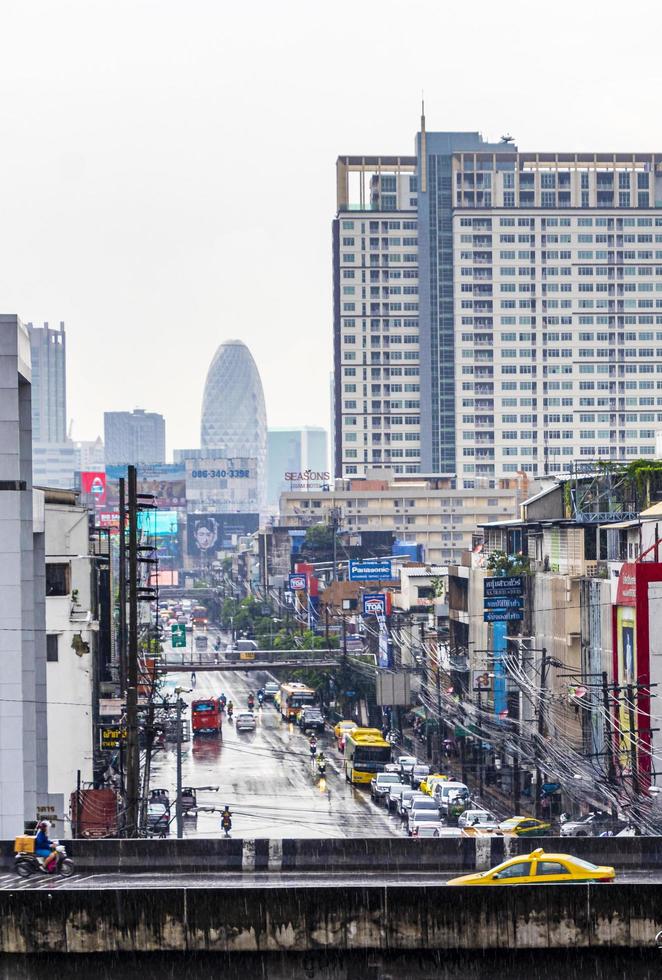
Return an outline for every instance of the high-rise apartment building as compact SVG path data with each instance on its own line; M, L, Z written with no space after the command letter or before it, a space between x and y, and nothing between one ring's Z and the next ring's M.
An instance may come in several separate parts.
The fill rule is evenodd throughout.
M424 473L455 473L469 487L473 480L497 480L522 471L536 477L565 471L574 460L621 459L655 455L655 430L662 423L662 153L520 153L507 136L499 143L487 143L477 133L426 133L424 121L417 137L415 212L418 242L407 262L420 270L420 470ZM393 457L393 349L387 344L384 318L378 328L382 337L373 343L370 302L378 299L362 295L353 312L346 305L344 269L359 269L362 290L369 286L372 268L387 271L382 256L388 255L388 289L394 282L388 222L399 220L395 212L381 210L392 202L377 196L363 203L363 211L351 212L350 198L344 193L346 162L363 158L340 158L338 214L335 222L336 474L351 474L373 454L372 465L379 465L373 433L381 435L383 454L385 430L376 428L377 390L372 404L370 383L385 385L384 372L389 371L390 465L399 465ZM388 340L393 339L393 317L399 315L388 306ZM356 222L368 241L359 249ZM347 402L357 402L353 422Z
M105 461L106 465L120 465L144 463L165 463L165 420L161 414L147 412L142 409L137 409L132 412L104 412L104 429Z
M27 324L30 339L32 366L32 412L33 438L35 442L65 443L67 434L66 399L66 339L64 323L60 323L59 329L52 329L47 322L41 327L36 327L31 323Z
M340 157L337 162L337 214L333 224L334 343L334 475L352 477L378 467L392 468L396 473L417 473L420 469L420 408L416 162L414 157Z

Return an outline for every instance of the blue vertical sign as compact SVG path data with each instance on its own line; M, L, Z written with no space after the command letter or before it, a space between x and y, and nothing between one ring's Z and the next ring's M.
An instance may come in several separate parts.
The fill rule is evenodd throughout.
M495 622L492 627L493 633L494 668L493 695L494 711L497 717L507 710L506 679L506 674L503 659L507 652L507 622Z

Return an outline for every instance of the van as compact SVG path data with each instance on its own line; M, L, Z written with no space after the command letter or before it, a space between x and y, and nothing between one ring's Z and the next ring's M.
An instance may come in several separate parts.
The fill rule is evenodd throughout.
M436 784L434 791L434 798L438 804L442 815L448 815L449 808L449 804L459 800L469 800L469 791L467 785L461 782L451 781L441 781Z

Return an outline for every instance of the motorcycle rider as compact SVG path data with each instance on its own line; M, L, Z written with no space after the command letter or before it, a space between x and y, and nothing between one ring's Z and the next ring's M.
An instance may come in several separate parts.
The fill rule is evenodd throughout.
M221 710L224 710L226 706L227 702L227 700L226 695L222 692L219 699L219 703Z
M326 768L326 760L324 754L321 749L317 757L317 767L320 775L324 775Z
M249 710L253 710L254 706L254 696L251 692L248 696L248 706Z
M314 763L317 750L317 740L315 735L313 734L310 739L309 743L309 747L311 759Z
M37 826L38 833L36 837L35 846L35 855L42 860L43 866L46 871L50 873L54 871L57 861L57 856L54 842L49 839L48 834L52 826L49 821L43 820Z
M228 718L231 719L233 715L233 708L234 708L232 700L230 700L227 704L227 710Z
M264 699L265 693L263 689L259 689L257 693L258 703L260 707L262 707Z
M222 813L221 818L221 828L224 832L226 837L230 836L229 832L232 827L232 814L229 808L229 805L226 804Z

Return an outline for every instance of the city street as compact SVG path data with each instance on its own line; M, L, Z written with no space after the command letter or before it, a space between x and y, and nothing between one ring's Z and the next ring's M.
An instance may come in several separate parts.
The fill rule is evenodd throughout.
M220 810L228 803L233 814L232 837L329 837L402 836L403 830L400 821L372 803L368 789L356 789L345 782L341 759L330 728L317 742L327 758L327 778L320 780L311 764L307 740L297 726L283 722L273 703L267 703L256 712L257 731L237 733L234 724L223 714L223 738L201 737L182 744L183 786L220 786L219 792L200 790L197 795L199 805L217 807L219 812L185 817L184 836L214 836L220 833ZM235 714L247 710L247 697L250 691L256 692L271 677L261 672L242 673L214 671L198 673L194 692L181 695L187 703L196 698L224 693L234 704ZM173 743L154 755L150 787L167 789L174 807L176 776L176 751ZM191 675L189 671L165 676L162 692L173 698L175 687L190 688ZM173 821L170 834L177 833Z

